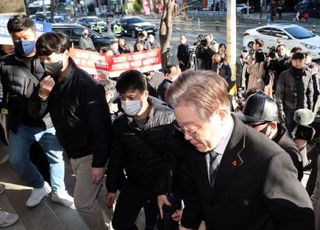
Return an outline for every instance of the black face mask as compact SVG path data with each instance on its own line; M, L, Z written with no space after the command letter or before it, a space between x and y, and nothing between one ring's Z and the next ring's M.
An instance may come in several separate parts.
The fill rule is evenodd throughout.
M63 67L63 62L61 61L57 61L59 62L50 63L46 63L46 62L42 65L44 65L44 69L47 74L56 79L57 78L61 75L61 71Z
M292 67L292 70L295 76L302 76L304 72L304 70L305 69L301 68Z

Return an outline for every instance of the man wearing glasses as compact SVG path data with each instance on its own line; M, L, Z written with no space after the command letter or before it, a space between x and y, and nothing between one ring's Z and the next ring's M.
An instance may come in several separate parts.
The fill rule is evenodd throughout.
M298 172L298 179L301 181L303 174L302 157L300 152L296 145L290 137L286 129L279 123L278 112L278 108L275 101L271 98L261 92L262 93L258 92L250 96L247 100L244 106L242 113L239 114L239 117L242 121L256 130L266 135L288 153L292 160L292 161Z
M187 161L187 184L184 199L185 206L182 216L180 230L189 229L198 229L201 220L205 221L207 230L218 229L229 230L240 229L263 230L288 229L314 229L314 215L310 199L302 185L297 179L296 171L288 155L276 144L264 135L243 124L240 120L230 113L230 102L226 82L215 73L206 71L186 71L173 84L167 92L167 97L174 110L179 128L183 133L184 139L179 142L189 142L189 147L183 150L183 154Z

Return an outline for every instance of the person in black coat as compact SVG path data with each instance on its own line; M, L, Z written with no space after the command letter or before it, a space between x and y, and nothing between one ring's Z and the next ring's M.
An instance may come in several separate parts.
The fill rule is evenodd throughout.
M112 129L111 153L107 173L106 185L108 191L106 199L108 208L111 208L116 198L116 192L120 190L120 194L117 200L112 222L114 229L136 229L135 221L142 207L144 207L146 214L146 229L154 229L158 216L158 210L155 191L158 186L159 180L163 175L164 169L162 156L166 143L170 126L175 118L172 109L165 105L159 100L149 97L147 89L147 83L145 77L138 70L129 70L121 74L117 81L116 88L120 95L121 104L124 114L115 119ZM120 185L124 169L126 173L126 180L120 189Z
M229 65L224 59L224 58L220 56L222 54L217 53L213 55L212 60L212 70L218 74L226 80L228 84L229 88L233 87L232 86L231 74L231 69Z
M298 172L297 179L301 181L303 174L303 169L302 156L297 146L294 142L290 137L285 127L280 124L278 114L278 108L276 102L271 98L264 94L260 91L248 97L243 109L242 114L239 114L239 118L245 123L256 130L266 135L288 153L292 161Z
M82 218L90 229L106 229L103 219L101 208L97 199L97 195L101 188L106 165L109 155L109 145L111 134L111 119L108 105L106 101L104 87L87 73L78 67L70 57L69 49L70 45L69 39L64 33L51 32L43 34L36 42L37 53L41 58L45 71L45 75L31 96L28 102L28 110L30 115L34 118L42 117L49 113L53 124L56 130L56 134L63 148L68 156L75 175L76 181L74 191L74 203Z
M41 200L52 191L52 196L53 200L69 207L73 204L73 198L66 192L64 179L65 167L63 157L63 149L58 140L49 114L36 118L32 118L28 113L27 102L45 72L40 62L40 58L36 55L35 44L37 36L36 33L36 26L33 20L24 15L17 15L10 18L7 25L8 31L11 35L14 46L15 53L2 57L0 61L0 74L1 78L0 85L0 104L1 109L6 110L11 115L7 116L8 122L7 133L10 139L9 146L9 159L12 166L15 171L29 186L33 188L31 194L27 200L26 206L30 207L34 207L40 204ZM29 154L29 150L34 142L38 143L45 154L44 158L48 160L50 164L51 188L35 166L30 160Z
M201 40L196 52L196 55L198 63L198 69L205 70L210 70L212 67L212 57L216 52L216 51L214 47L213 39L211 39L211 35L208 35L208 34L203 37L205 38Z
M165 79L162 81L157 90L157 93L159 97L162 101L165 101L165 94L166 92L174 81L178 78L181 72L178 66L170 65L166 67L165 74Z
M187 40L185 36L183 35L181 35L180 38L180 45L178 46L177 57L179 62L179 66L181 70L181 71L185 71L189 66L189 47L187 43L186 45Z
M180 229L198 229L200 222L204 219L207 230L220 229L229 230L240 229L263 230L290 229L314 229L314 214L311 201L303 186L297 179L297 172L287 153L275 143L264 135L245 125L230 112L230 103L226 82L212 71L189 71L182 74L172 85L167 93L169 104L173 106L176 117L176 129L182 133L185 140L177 138L177 143L187 143L182 155L187 161L186 179L187 183L185 194L183 198L185 206L183 210Z

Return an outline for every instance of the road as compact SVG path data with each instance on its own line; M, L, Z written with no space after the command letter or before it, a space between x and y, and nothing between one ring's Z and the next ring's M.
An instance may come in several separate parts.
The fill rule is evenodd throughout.
M173 32L171 40L172 50L173 55L176 55L176 50L179 43L179 35L184 34L188 40L188 44L192 44L197 38L199 34L205 34L209 33L213 34L215 41L219 43L226 43L226 21L222 19L220 23L219 31L216 27L216 22L220 18L208 17L202 17L198 19L197 17L189 17L188 21L184 20L180 17L174 19ZM257 14L255 15L250 15L249 19L244 18L240 18L237 24L237 56L239 56L243 46L242 41L243 35L245 30L253 28L264 25L268 22L267 21L259 18ZM306 22L292 22L291 18L292 18L293 13L286 13L280 23L298 23L306 28L310 30L316 29L316 34L319 34L320 30L320 19L311 19ZM155 24L159 27L160 21L160 14L154 14L149 16L141 16L151 22ZM125 37L129 46L132 47L135 41L136 40L130 37ZM156 39L159 40L159 33L156 34Z

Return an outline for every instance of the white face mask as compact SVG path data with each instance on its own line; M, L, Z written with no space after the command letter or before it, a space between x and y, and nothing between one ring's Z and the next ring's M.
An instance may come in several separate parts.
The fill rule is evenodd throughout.
M126 101L121 101L121 104L122 108L127 115L129 116L133 116L137 115L140 111L141 109L141 105L140 100L130 100Z

